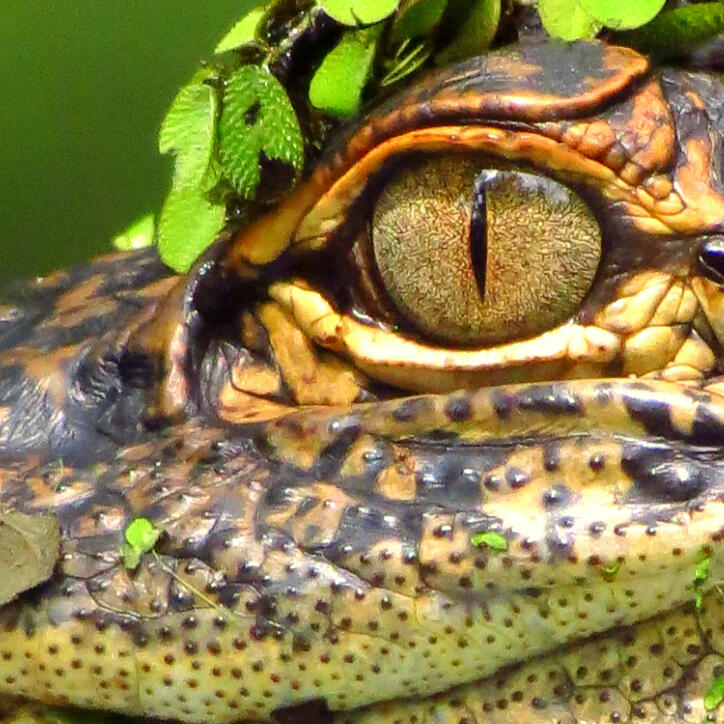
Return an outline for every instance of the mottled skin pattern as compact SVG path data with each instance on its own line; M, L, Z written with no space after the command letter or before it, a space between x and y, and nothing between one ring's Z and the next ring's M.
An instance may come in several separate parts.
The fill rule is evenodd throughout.
M194 722L257 720L368 722L698 722L724 716L704 709L703 696L724 667L724 609L716 584L724 577L724 404L720 374L724 305L716 263L703 251L724 233L724 88L709 76L653 70L633 52L582 44L513 48L439 72L374 111L332 145L305 183L278 209L218 243L187 279L171 279L149 252L121 256L26 286L4 309L0 335L0 500L6 509L57 514L63 535L54 577L0 610L0 689L4 696ZM572 319L539 337L483 350L447 350L392 325L353 246L370 181L393 155L431 151L484 153L572 184L593 208L603 232L604 254L591 291ZM135 571L124 567L120 553L126 526L143 515L163 533ZM472 535L497 531L507 542L503 551L471 544ZM710 577L695 586L694 569L710 556Z

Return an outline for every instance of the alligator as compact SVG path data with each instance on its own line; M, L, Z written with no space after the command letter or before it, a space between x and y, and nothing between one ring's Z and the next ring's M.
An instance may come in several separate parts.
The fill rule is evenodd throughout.
M724 293L724 84L713 75L657 68L631 49L598 43L537 43L510 46L427 74L338 132L296 190L272 210L222 235L188 275L174 276L151 250L117 254L16 287L0 311L0 511L56 521L60 543L47 579L12 596L0 609L0 695L12 706L70 706L187 722L285 721L384 722L702 722L724 717L712 688L724 672L724 458ZM150 522L159 538L131 565L124 556L125 532L139 518Z

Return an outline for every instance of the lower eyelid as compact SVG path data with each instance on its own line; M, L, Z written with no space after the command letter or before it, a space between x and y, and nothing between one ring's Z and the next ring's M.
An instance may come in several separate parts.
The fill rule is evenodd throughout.
M576 369L603 373L608 365L620 354L622 341L619 335L591 326L568 323L534 338L486 349L457 350L422 344L393 331L365 324L346 314L337 312L320 292L301 281L293 282L275 282L269 289L270 297L282 305L292 316L302 331L318 344L349 359L361 370L376 379L401 388L422 391L447 391L462 387L475 387L484 384L500 384L518 381L519 370L524 370L525 380L546 379L564 374L575 375Z

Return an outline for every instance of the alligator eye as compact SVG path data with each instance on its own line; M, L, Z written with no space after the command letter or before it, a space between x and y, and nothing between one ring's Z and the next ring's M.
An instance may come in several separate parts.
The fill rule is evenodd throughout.
M724 283L724 237L714 237L706 240L699 245L699 259L704 271L705 275L712 280L720 284Z
M485 345L535 335L565 321L574 313L592 284L601 254L601 235L596 220L584 202L568 188L544 176L513 170L481 169L480 164L467 157L436 156L414 167L406 167L384 187L377 200L372 219L372 249L382 282L393 305L419 332L450 344Z

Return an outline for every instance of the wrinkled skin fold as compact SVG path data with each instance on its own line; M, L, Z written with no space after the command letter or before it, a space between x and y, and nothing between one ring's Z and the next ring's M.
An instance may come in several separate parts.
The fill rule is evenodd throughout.
M511 47L434 73L376 108L331 144L296 191L275 210L220 240L186 279L171 277L150 251L116 256L18 288L3 309L0 324L0 499L4 510L57 516L62 540L53 576L0 609L0 690L12 709L26 701L193 722L268 720L356 722L698 722L708 716L703 697L724 669L724 608L717 584L724 578L724 407L721 365L724 312L718 244L724 236L724 87L708 75L653 69L632 51L595 44ZM585 298L561 323L528 338L457 347L427 337L397 318L370 271L365 216L391 169L426 154L450 153L549 177L580 194L601 228L601 258ZM162 535L135 569L123 565L124 530L138 517L148 518ZM504 545L479 543L486 532Z

